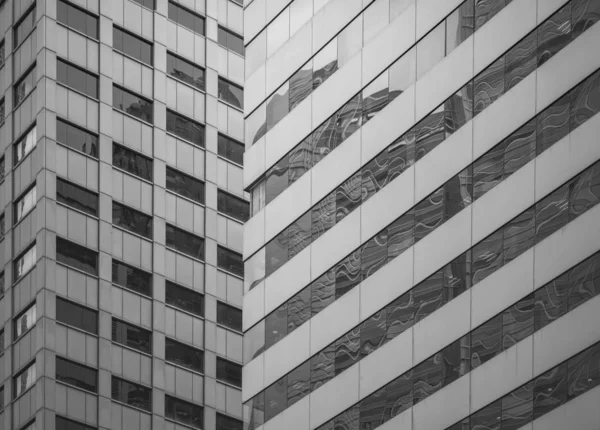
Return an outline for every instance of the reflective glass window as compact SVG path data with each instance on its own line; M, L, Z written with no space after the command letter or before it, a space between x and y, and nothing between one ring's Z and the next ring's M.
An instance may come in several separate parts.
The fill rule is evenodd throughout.
M97 370L69 360L56 356L56 380L92 392L97 392L98 380L98 374Z
M167 52L167 74L168 74L201 90L205 91L205 70L189 61L184 59L169 52Z
M55 430L95 430L95 428L78 422L56 415L55 420Z
M36 263L36 246L35 244L26 251L19 257L15 259L14 266L14 273L15 281L19 280L22 276L28 272Z
M153 174L153 163L152 159L142 155L126 147L113 143L113 165L141 178L152 182Z
M83 33L92 38L98 39L98 17L94 16L72 4L59 0L57 2L57 21L65 25Z
M165 418L199 429L203 429L203 424L204 420L202 407L176 398L165 394Z
M244 56L245 52L244 47L243 37L238 35L223 27L218 27L218 44L240 55Z
M218 190L218 199L217 204L218 211L238 220L245 223L249 218L249 204L248 202L221 190Z
M220 77L219 76L218 83L218 98L240 109L243 109L243 89L239 86L232 83Z
M204 18L174 2L168 2L168 18L182 26L198 34L203 35L205 34L205 20Z
M99 198L97 194L77 185L71 183L57 177L56 185L57 189L56 194L57 201L64 204L94 216L98 216L98 202Z
M36 127L34 126L27 134L20 139L18 143L14 145L15 157L15 165L25 158L35 147L37 143L37 136Z
M217 248L217 267L232 273L238 276L243 277L244 273L244 266L243 259L242 255L238 253L226 248L219 245Z
M5 62L5 43L3 39L0 43L0 68L4 66ZM3 122L3 119L2 120Z
M27 37L32 32L35 27L36 19L36 9L35 4L15 26L14 31L14 47L17 48Z
M152 397L152 389L114 376L112 376L112 382L111 395L112 399L147 411L151 411Z
M134 209L113 201L112 216L112 220L114 225L121 227L133 233L140 235L149 239L152 239L152 217Z
M36 361L30 364L23 370L14 378L14 398L17 398L35 384L36 376Z
M322 84L339 68L337 55L338 53L338 40L336 37L316 55L313 57L313 89L315 89Z
M153 65L152 44L128 32L117 27L113 27L113 47L114 49L123 53L151 66Z
M137 350L148 354L152 354L152 332L123 321L113 318L112 319L112 340L117 343Z
M15 207L15 218L14 222L15 224L22 220L36 205L37 197L36 186L34 183L33 187L28 190L19 197L14 203Z
M126 264L113 259L112 262L112 281L113 283L123 287L128 288L141 294L152 297L152 275L140 269L135 268Z
M190 289L180 286L169 281L166 281L165 286L165 303L177 308L191 313L200 317L204 317L204 296L201 294Z
M122 88L113 85L113 107L149 123L153 123L153 102Z
M218 137L218 155L227 159L228 160L243 166L243 154L245 150L244 145L226 136L219 134Z
M57 82L61 83L93 98L98 98L98 77L77 66L75 66L59 58L57 60Z
M166 188L168 190L190 199L203 205L205 201L205 184L201 181L167 166L166 169Z
M183 253L197 259L204 260L204 239L188 232L168 224L166 226L166 244L167 246Z
M57 236L56 241L56 261L62 263L95 276L97 276L98 272L97 263L98 265L98 253L85 247Z
M239 309L224 303L217 301L217 323L231 329L241 332L242 330L242 311Z
M420 78L444 58L446 46L445 38L446 34L445 23L443 22L436 27L417 44L417 78Z
M243 430L243 422L228 416L217 413L216 416L216 430Z
M22 312L21 312L19 316L14 319L14 339L17 340L30 329L35 325L37 317L36 307L36 303L33 303L32 305Z
M78 126L69 123L61 119L57 118L56 124L57 142L96 158L98 157L98 149L99 143L98 136Z
M154 1L156 0L132 0L139 4L153 10L155 9L155 5Z
M216 374L217 380L236 386L241 388L242 384L242 366L224 359L217 357L217 370Z
M204 353L203 351L169 338L165 338L165 360L183 367L202 373L204 372Z
M204 129L204 125L203 125L167 109L167 124L166 126L167 132L171 133L180 138L186 140L203 148L205 144Z
M98 312L62 298L56 296L56 320L63 323L80 329L93 334L98 334Z

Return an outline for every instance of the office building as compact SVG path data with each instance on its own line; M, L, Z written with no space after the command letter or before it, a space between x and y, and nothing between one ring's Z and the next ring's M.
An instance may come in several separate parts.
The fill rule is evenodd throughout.
M242 343L241 312L243 284L242 234L250 203L243 189L243 1L239 0L6 0L0 2L0 228L0 429L55 430L238 429L242 426L241 385Z
M600 0L251 0L245 7L245 188L251 195L251 215L244 228L244 363L242 392L245 428L251 430L467 430L483 429L594 430L600 428L600 204Z

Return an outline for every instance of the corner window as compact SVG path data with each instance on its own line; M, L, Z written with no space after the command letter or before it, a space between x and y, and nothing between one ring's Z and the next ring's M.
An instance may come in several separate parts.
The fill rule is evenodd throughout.
M122 88L113 85L113 107L151 124L153 123L153 102Z
M17 281L30 270L31 270L36 263L36 247L35 243L19 257L15 260L14 264L14 268L15 282Z
M33 187L28 190L20 197L15 201L15 218L14 223L15 225L19 222L35 207L37 198L36 187L34 183Z
M98 159L98 136L89 132L82 128L69 123L61 119L57 118L56 126L57 142Z
M182 26L187 28L197 34L204 35L205 33L205 19L202 17L192 12L187 9L182 7L175 3L169 1L168 8L168 18Z
M98 334L98 312L88 308L56 296L56 319L57 321L65 324L93 334Z
M217 302L217 323L233 330L241 332L242 330L242 312L241 310L227 304L221 302Z
M136 292L152 298L152 275L140 269L135 268L126 264L113 259L112 262L112 282L117 285L130 289Z
M193 258L204 260L204 239L195 235L168 224L166 226L166 246L176 250Z
M217 248L217 267L238 276L243 277L244 275L244 264L243 260L242 255L219 245Z
M219 133L218 138L218 155L228 160L243 166L243 155L245 148L243 144L236 141Z
M14 340L17 340L35 325L37 317L36 307L36 303L33 303L31 306L22 312L14 320Z
M56 186L56 198L58 202L93 216L98 216L98 202L99 198L97 194L77 185L71 183L57 177Z
M217 380L233 385L237 387L242 387L242 366L219 357L217 357Z
M169 305L200 317L204 317L204 297L203 295L188 288L182 287L169 281L166 281L165 288L165 303Z
M180 138L190 142L200 147L205 147L205 134L204 125L203 125L167 109L167 123L166 128L168 132Z
M243 109L243 89L239 86L232 83L220 77L219 76L218 83L218 98L240 109Z
M126 147L113 143L113 165L145 180L152 181L153 175L153 162L151 158L142 155Z
M140 351L147 354L151 354L152 344L152 333L149 331L117 319L113 318L112 321L112 340L117 343Z
M205 89L205 70L202 68L182 58L168 52L167 53L167 74L175 78L204 91Z
M248 202L232 195L219 189L217 194L218 200L217 210L224 214L245 223L249 218L249 214L250 210Z
M203 351L174 340L169 338L165 338L165 361L202 373L204 372L204 355Z
M113 216L113 224L131 232L152 240L152 217L141 212L123 205L114 201L113 202L113 208L112 212Z
M89 96L96 99L98 98L98 77L79 67L71 64L57 57L57 82L64 84L64 85Z
M62 0L58 0L57 5L57 21L82 33L94 39L98 39L98 17L90 14L88 12Z
M205 184L201 181L167 166L166 169L166 189L182 196L190 199L200 204L205 204Z
M17 48L29 35L35 27L36 15L36 7L34 2L33 7L29 11L15 26L14 33L14 47Z
M36 363L35 361L20 372L14 378L14 391L13 389L15 399L22 395L26 391L34 385L36 378Z
M132 57L150 66L153 66L152 44L128 32L117 27L113 27L113 48L118 51L124 54Z
M64 239L60 237L56 237L56 261L95 276L97 276L98 253L85 247L70 241Z
M242 56L246 55L245 54L244 49L243 37L236 34L223 27L218 27L218 43L225 48L237 53Z
M168 395L165 395L165 418L199 429L203 429L204 420L203 415L203 409L201 406L190 403Z
M14 99L13 99L15 107L19 105L31 92L34 88L36 75L36 66L34 66L14 85Z
M37 142L37 138L36 127L34 126L27 134L23 136L15 146L15 165L25 158L35 147Z
M112 376L112 389L111 391L112 399L143 410L151 411L151 399L152 392L151 388L140 385L114 376Z
M84 390L96 393L98 383L97 370L81 364L56 356L56 380Z

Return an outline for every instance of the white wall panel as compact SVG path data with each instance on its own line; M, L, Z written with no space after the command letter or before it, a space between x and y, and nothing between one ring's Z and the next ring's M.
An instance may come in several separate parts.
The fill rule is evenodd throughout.
M359 370L358 366L353 366L342 373L328 383L322 386L310 395L310 427L315 428L327 420L332 418L338 413L344 410L358 401L359 385Z
M287 409L284 412L277 415L266 423L262 428L265 430L279 430L283 429L288 430L309 430L310 426L309 417L310 407L309 396L303 398Z
M311 252L311 248L307 247L277 271L270 276L265 281L265 296L264 315L268 314L309 284L311 268L310 264Z
M293 331L294 337L288 336L285 337L266 351L264 360L265 364L265 369L264 388L269 386L291 370L310 358L310 350L308 347L310 340L310 324L304 324Z
M598 430L600 421L600 409L598 406L600 403L600 387L596 387L588 392L574 399L544 415L533 422L521 428L520 430Z
M453 10L461 4L462 0L417 0L416 16L417 20L416 31L416 38L419 39L449 14Z
M243 403L265 388L264 383L264 355L261 355L243 366L242 371L243 384L242 387L242 397Z
M437 392L431 396L418 403L413 409L413 430L422 430L443 429L455 423L462 417L468 415L469 407L469 383L470 375L460 378L449 386Z
M267 169L265 164L266 156L265 151L266 143L266 139L264 136L251 146L248 142L244 155L244 167L243 171L244 183L244 190L260 177Z
M312 52L315 53L318 51L361 11L362 7L362 0L331 0L312 18L312 29L313 33L312 44Z
M311 207L311 175L305 174L299 179L289 188L274 199L270 204L265 207L265 243L269 241L292 223Z
M265 314L264 304L265 302L265 285L263 281L244 295L243 306L243 329L246 330L251 327L257 322L264 318Z

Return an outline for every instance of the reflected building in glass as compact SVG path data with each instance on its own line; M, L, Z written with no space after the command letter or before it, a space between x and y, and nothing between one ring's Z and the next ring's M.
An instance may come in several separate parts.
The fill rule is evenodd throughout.
M148 430L239 430L243 429L242 382L243 223L249 218L249 195L243 188L244 92L243 0L0 0L0 430Z
M244 227L243 374L244 430L303 430L372 429L435 430L600 428L600 330L600 144L600 56L595 55L600 38L600 0L250 0L245 3L245 189L250 195L250 217Z

